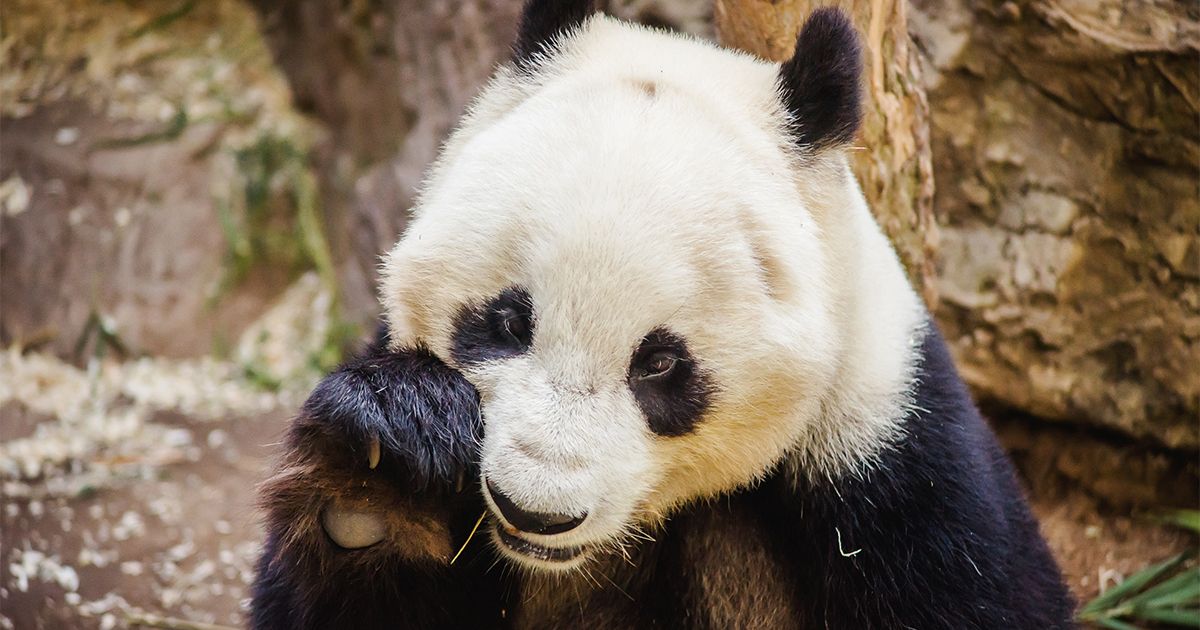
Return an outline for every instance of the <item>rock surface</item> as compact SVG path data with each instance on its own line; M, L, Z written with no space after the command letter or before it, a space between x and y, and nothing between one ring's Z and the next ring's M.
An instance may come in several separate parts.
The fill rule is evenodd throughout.
M80 362L107 349L134 355L194 357L235 341L246 324L263 312L307 263L295 242L291 181L283 171L300 160L278 160L267 150L291 146L301 156L313 130L293 112L289 91L261 39L253 12L241 2L119 3L100 9L83 0L54 3L14 0L0 8L5 26L0 50L4 71L0 81L0 300L0 343L47 349ZM261 189L264 224L251 231L246 201ZM282 243L280 257L258 247L266 237ZM244 238L247 252L233 249ZM233 278L238 263L246 273Z
M1200 5L1140 0L1010 2L980 5L958 0L916 0L911 18L914 32L930 61L925 73L931 106L934 168L939 186L935 206L942 233L938 315L968 381L982 396L1042 418L1092 424L1173 448L1195 449L1200 443L1200 201L1196 196L1200 146Z

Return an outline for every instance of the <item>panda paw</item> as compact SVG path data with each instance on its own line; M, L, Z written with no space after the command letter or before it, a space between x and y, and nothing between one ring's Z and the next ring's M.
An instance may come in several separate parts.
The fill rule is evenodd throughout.
M480 432L477 393L463 377L426 351L390 352L378 346L323 379L309 397L289 431L285 453L274 475L261 487L260 496L267 513L269 534L281 544L308 548L311 553L323 553L333 558L351 551L378 561L394 559L448 563L465 532L483 510L474 483L479 474L474 470Z
M390 352L379 344L320 381L290 427L278 466L260 488L260 502L266 514L266 539L257 568L247 625L256 630L310 629L485 628L504 626L499 578L487 571L488 547L466 544L484 512L476 461L481 429L476 391L462 376L425 351Z

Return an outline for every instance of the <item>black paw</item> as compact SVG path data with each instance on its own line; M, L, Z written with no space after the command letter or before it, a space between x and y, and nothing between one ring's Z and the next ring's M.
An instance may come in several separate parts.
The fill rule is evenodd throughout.
M320 382L305 403L292 431L292 440L302 447L305 442L318 442L342 448L370 470L379 469L414 492L460 491L474 466L480 435L480 423L477 392L461 375L424 350L397 352L374 349L365 355L346 364Z
M392 554L416 560L448 561L452 546L472 517L482 513L477 490L476 456L480 434L478 397L472 385L426 350L391 352L378 343L361 356L345 364L319 382L290 428L279 470L263 486L261 495L270 519L297 538L297 529L322 529L332 544L349 551L383 543Z
M477 392L463 377L426 351L390 352L379 343L319 382L290 428L279 464L260 490L260 502L266 513L267 542L260 562L251 614L252 627L457 627L465 615L483 627L500 606L486 604L495 589L486 573L485 546L476 541L456 560L484 509L478 486L477 455L481 429ZM479 597L469 606L458 597Z

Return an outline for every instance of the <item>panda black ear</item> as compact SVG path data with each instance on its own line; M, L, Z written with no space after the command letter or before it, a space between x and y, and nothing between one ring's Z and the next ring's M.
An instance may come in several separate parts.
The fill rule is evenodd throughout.
M816 149L849 143L853 140L861 123L862 113L860 80L863 70L861 46L855 28L845 13L834 7L824 7L814 11L807 20L797 39L794 55L781 66L778 79L784 104L793 119L793 133L800 145Z
M520 20L517 38L513 46L513 61L518 68L527 69L531 66L537 54L542 52L551 45L558 36L574 27L578 26L595 11L594 2L590 0L526 0Z

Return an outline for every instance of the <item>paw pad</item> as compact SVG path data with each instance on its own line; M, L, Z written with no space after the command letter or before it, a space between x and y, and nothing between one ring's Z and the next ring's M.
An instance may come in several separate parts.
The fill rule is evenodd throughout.
M386 536L386 525L383 515L377 512L347 509L329 505L322 513L321 520L323 528L336 545L345 549L359 549L368 547L381 541Z

